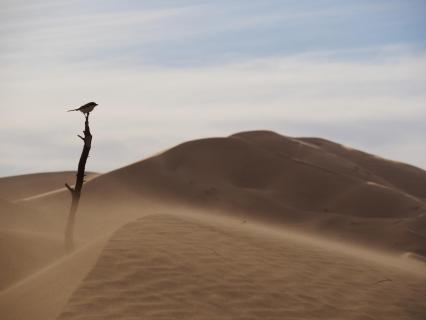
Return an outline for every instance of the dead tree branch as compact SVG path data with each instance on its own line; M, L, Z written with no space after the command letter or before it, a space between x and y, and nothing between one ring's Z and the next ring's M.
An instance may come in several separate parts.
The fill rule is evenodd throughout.
M72 200L67 222L65 232L65 247L68 252L73 251L74 247L74 234L75 218L79 203L85 175L85 168L91 147L92 137L90 130L89 123L89 112L85 116L85 128L83 132L84 136L77 135L79 138L83 140L84 144L81 156L78 165L78 169L76 177L76 183L73 189L67 182L65 185L71 194Z

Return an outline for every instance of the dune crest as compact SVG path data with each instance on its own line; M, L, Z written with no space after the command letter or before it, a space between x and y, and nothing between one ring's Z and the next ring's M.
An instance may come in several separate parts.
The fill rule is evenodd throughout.
M196 315L197 319L348 319L356 318L377 319L419 319L426 314L424 299L426 292L426 278L403 272L399 269L356 258L320 247L307 245L288 238L283 242L271 237L256 235L242 230L230 229L168 215L151 215L129 224L117 231L107 244L95 266L74 293L58 319L62 320L85 319L187 319ZM397 305L393 301L403 301Z
M155 201L173 201L187 205L224 210L228 212L244 213L248 219L291 226L366 245L371 245L388 250L403 252L408 251L426 255L426 244L420 236L426 235L426 206L421 191L414 191L426 184L426 172L421 169L387 160L320 139L308 138L291 138L267 131L242 132L225 138L210 138L186 142L150 158L96 177L85 185L81 209L89 217L97 209L107 212L111 206L127 206L149 198ZM69 196L65 191L26 201L30 205L48 211L65 212L69 204ZM112 212L106 216L113 219L118 215Z

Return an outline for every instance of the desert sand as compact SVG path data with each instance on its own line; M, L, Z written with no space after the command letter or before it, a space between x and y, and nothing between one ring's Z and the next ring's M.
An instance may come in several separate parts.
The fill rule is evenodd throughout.
M396 252L407 251L426 255L426 207L424 199L426 187L426 172L419 168L370 155L330 142L324 142L322 146L305 141L310 139L285 137L269 131L243 132L229 137L197 140L184 143L155 156L94 178L85 184L85 192L80 210L80 237L90 237L105 227L115 228L115 224L127 219L127 214L118 214L141 206L146 207L150 201L155 205L165 199L181 204L217 210L253 220L283 225L336 238L340 241L346 241ZM52 214L47 220L49 224L57 224L56 231L62 226L69 204L69 195L66 189L18 203Z
M65 171L63 172L51 172L30 174L0 178L0 199L14 201L35 195L46 193L50 191L56 190L64 187L64 181L75 181L75 172L69 171ZM96 173L87 172L87 180L97 175Z
M426 265L422 258L426 253L426 172L419 168L375 156L318 138L291 138L267 131L242 132L225 138L212 138L187 142L147 159L107 173L94 176L85 184L76 226L77 248L72 255L64 255L61 244L70 198L62 183L72 181L69 176L29 175L27 188L24 176L0 179L0 223L0 263L4 273L0 279L0 319L308 319L424 319L426 315Z
M45 266L54 261L63 255L63 239L50 236L43 233L39 233L26 231L8 230L2 230L0 233L0 286L0 291L5 288L37 270Z

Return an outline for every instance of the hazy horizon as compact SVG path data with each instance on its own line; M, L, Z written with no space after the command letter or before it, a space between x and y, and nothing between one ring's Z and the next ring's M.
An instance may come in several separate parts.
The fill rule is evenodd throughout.
M75 170L82 144L76 136L83 128L83 117L76 113L65 113L67 109L92 101L100 104L91 116L93 148L86 170L105 172L131 163L187 140L213 136L225 136L241 131L265 129L291 136L313 136L325 138L381 156L426 168L426 107L426 39L422 33L426 26L424 1L277 1L193 1L90 1L2 1L0 5L1 69L0 109L2 157L0 163L0 176L43 171Z

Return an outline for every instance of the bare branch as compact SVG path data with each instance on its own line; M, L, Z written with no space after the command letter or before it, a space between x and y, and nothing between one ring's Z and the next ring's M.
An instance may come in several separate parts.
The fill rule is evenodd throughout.
M67 184L69 183L65 183L65 185L70 192L72 193L76 192L75 191L72 187Z
M75 217L78 209L80 197L85 179L85 168L91 147L92 136L90 132L89 121L89 113L85 114L85 121L83 135L77 135L84 143L78 166L74 188L71 188L67 183L66 186L71 193L72 197L71 205L67 221L65 233L65 246L67 251L71 252L74 247L74 239L73 232L74 234Z

